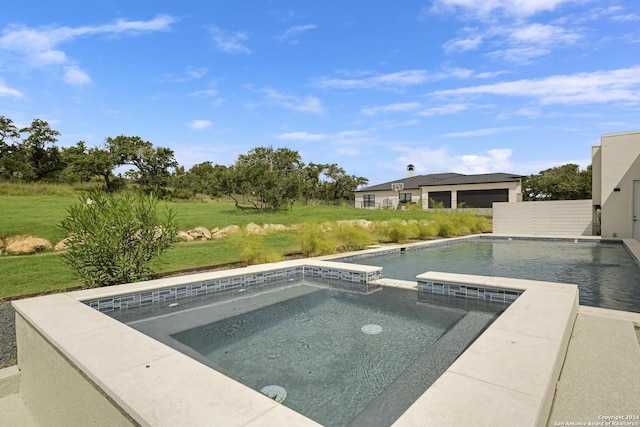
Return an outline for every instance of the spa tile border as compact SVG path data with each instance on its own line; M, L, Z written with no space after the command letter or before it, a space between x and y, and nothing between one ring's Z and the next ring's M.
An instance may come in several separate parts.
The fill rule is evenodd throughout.
M367 284L382 277L382 268L371 271L356 271L345 269L339 269L334 266L308 265L298 265L298 266L217 278L193 283L186 283L173 286L82 301L90 307L104 313L110 313L115 311L132 309L154 304L159 304L178 301L183 299L222 293L248 287L257 287L267 284L275 284L297 279L312 278L345 282L345 288L351 288L350 284Z
M455 283L446 283L430 281L426 281L418 279L418 291L422 293L466 298L471 299L475 299L503 303L512 303L521 295L523 291L514 289L486 287L479 285L467 285Z

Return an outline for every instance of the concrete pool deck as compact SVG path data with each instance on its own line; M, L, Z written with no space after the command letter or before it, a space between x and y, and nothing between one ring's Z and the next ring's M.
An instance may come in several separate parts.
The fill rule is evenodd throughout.
M573 286L510 279L430 273L429 279L471 284L481 283L526 291L507 310L394 425L403 426L448 425L508 425L555 426L570 422L599 422L598 416L639 415L640 346L635 328L640 327L640 314L577 306L577 290ZM318 425L312 421L266 399L256 392L238 387L220 374L202 371L189 359L168 350L81 303L78 299L82 292L31 299L15 304L21 320L19 333L30 341L47 341L52 346L37 354L45 362L34 372L36 354L18 355L21 372L14 367L0 371L0 425L37 425L32 416L35 389L40 394L38 406L49 396L67 392L57 384L42 384L43 375L57 363L71 362L72 367L58 366L63 376L88 378L93 385L81 393L93 394L97 385L117 409L104 425L166 425L190 419L189 425L207 425L217 420L225 425ZM386 285L415 288L417 283L380 279ZM44 414L68 410L72 407L45 408ZM172 418L176 409L181 417L191 410L199 411L184 418ZM95 335L105 338L104 342L86 342ZM177 371L188 373L187 377L176 375ZM156 382L161 377L171 384ZM127 345L110 348L117 342ZM100 295L107 290L93 290ZM154 402L159 408L147 407ZM91 407L96 414L99 408Z
M550 427L570 422L599 422L598 417L617 414L640 415L640 345L633 325L640 325L640 314L580 306L563 368L559 380L551 414L546 425ZM20 374L18 366L0 369L0 426L36 426L22 397L19 386ZM441 425L454 425L446 422Z

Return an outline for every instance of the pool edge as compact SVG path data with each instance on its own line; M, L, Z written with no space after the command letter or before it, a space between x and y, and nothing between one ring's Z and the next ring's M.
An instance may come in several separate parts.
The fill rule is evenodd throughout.
M514 409L523 402L529 402L524 413L530 415L528 420L523 419L523 411L518 411L516 425L545 425L558 377L577 310L577 288L573 289L571 285L548 284L523 280L479 277L479 281L490 282L492 286L510 288L521 285L526 292L500 316L504 325L492 325L478 339L435 384L438 393L428 391L397 421L396 425L424 425L426 417L436 423L443 419L450 425L465 425L465 412L473 416L474 425L496 425L493 418L484 420L483 415L500 414L499 424L514 423L509 407L497 412L488 410L497 402L493 393L483 396L481 392L472 399L474 411L468 412L470 402L460 398L460 389L456 386L461 380L469 384L465 390L472 390L487 384L514 401ZM142 339L140 334L112 319L114 323L104 320L104 316L81 302L110 292L121 293L137 286L144 288L159 284L155 281L141 284L125 285L123 289L100 289L48 296L15 302L14 306L27 325L34 329L57 352L116 405L141 425L169 425L176 420L172 404L149 408L152 397L137 389L141 377L153 384L153 377L147 378L150 366L172 362L181 370L191 372L190 377L220 381L219 377L205 372L208 368L184 356L159 346L156 358L149 359L148 354L119 354L114 350L110 354L104 345L86 345L92 336L104 331L114 333L126 342ZM514 390L504 385L505 377L497 378L493 384L485 378L475 378L466 371L465 364L473 357L485 358L490 356L482 346L485 340L490 340L493 334L503 338L508 335L530 342L532 337L543 339L531 332L509 330L509 325L523 323L521 318L534 307L544 308L544 304L534 301L542 294L563 294L556 286L569 287L575 294L572 302L559 308L558 338L552 339L555 350L553 362L547 362L544 383L536 382L534 391L526 392L526 385ZM179 395L182 402L187 401L199 413L221 408L227 411L228 421L245 425L285 420L294 421L298 425L318 425L281 405L274 405L258 393L238 384L224 382L224 394L238 394L244 403L236 406L225 399L195 394L191 387L182 386L165 391L171 396ZM416 283L382 279L380 284L417 289ZM19 345L19 367L29 370L23 355L31 351ZM102 374L93 373L91 365L111 365L114 372L102 367ZM243 271L257 271L276 267L280 262ZM161 279L160 283L164 286L175 280L182 282L189 279ZM324 265L323 260L307 260L298 262ZM246 402L255 402L250 405L261 410L247 409ZM492 353L503 353L491 343ZM31 408L38 403L32 399L26 403ZM449 275L452 280L461 280L460 275ZM166 390L168 386L159 384L157 390ZM521 369L530 370L530 364L524 363ZM129 364L122 370L122 357ZM467 412L460 411L456 405L465 406ZM215 275L234 274L226 270ZM434 405L440 409L433 413ZM425 407L430 413L425 414ZM491 363L502 363L498 360Z

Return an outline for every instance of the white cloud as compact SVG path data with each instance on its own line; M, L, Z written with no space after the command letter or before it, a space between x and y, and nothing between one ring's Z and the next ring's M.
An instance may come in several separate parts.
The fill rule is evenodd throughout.
M12 51L36 61L36 65L47 65L53 63L61 63L66 62L65 53L59 50L58 46L84 36L103 34L125 34L133 35L141 33L160 31L166 31L170 29L171 24L175 22L175 18L165 15L159 15L149 21L137 21L117 20L115 23L97 26L65 27L45 27L36 29L21 25L10 25L3 29L0 38L0 49ZM38 59L44 63L38 63Z
M294 132L289 132L276 135L276 139L291 141L312 142L327 141L334 144L341 144L343 149L345 144L357 144L368 141L368 132L359 130L345 130L333 134L311 133L302 131Z
M525 47L520 47L497 50L487 54L488 58L519 64L527 64L531 62L535 59L550 54L551 50L547 48L543 48L532 46Z
M534 23L535 24L522 25L511 27L506 27L495 33L495 39L503 38L496 43L501 43L507 46L503 49L499 49L488 54L489 57L501 59L511 62L520 63L526 63L535 58L549 54L555 49L562 48L573 45L583 37L580 32L554 25Z
M522 43L530 43L547 45L563 43L564 44L571 44L576 42L582 37L580 33L573 31L554 25L534 23L510 29L509 35L512 40Z
M335 134L334 139L339 140L356 140L367 137L368 136L368 132L359 130L349 130L345 131L342 131Z
M454 138L481 137L510 132L524 129L523 127L515 126L506 127L484 128L467 131L444 133L441 137Z
M88 84L92 81L88 74L76 66L68 66L64 68L64 81L68 84L75 86L80 87L84 86Z
M486 36L479 31L478 28L464 27L458 32L462 34L457 38L446 42L443 47L447 53L464 52L477 49L480 47Z
M629 13L625 14L622 14L616 15L612 17L612 20L620 22L631 22L640 21L640 15L633 13Z
M484 37L480 35L477 35L472 37L468 37L451 40L445 43L444 47L446 52L464 52L477 49L481 46Z
M209 28L212 38L216 45L217 49L226 53L243 53L248 54L252 53L251 49L245 46L244 42L248 40L248 35L244 32L226 33L218 27L213 26Z
M453 172L465 174L477 174L501 172L510 173L517 167L510 159L512 155L512 149L491 149L482 154L468 154L454 155L450 154L447 147L443 147L436 149L424 149L413 147L399 147L393 150L406 153L396 159L397 165L413 164L416 168L417 174L425 174L449 172Z
M549 54L555 49L571 46L583 39L583 28L562 27L559 20L554 24L532 23L525 23L520 20L513 22L488 23L484 27L465 27L460 30L458 37L444 43L443 47L446 53L451 54L463 53L472 50L480 50L484 44L494 49L488 56L495 59L503 59L509 62L519 62L526 63L538 57Z
M283 140L292 141L315 142L325 140L329 138L329 135L323 134L317 134L305 132L290 132L277 135L276 138Z
M461 170L467 171L465 173L478 174L494 172L507 172L511 170L512 166L510 159L512 153L512 149L495 149L486 151L486 155L465 155L461 156L462 163Z
M0 33L0 49L10 52L24 59L24 64L30 67L40 67L63 66L64 81L71 85L82 86L92 82L87 73L75 65L70 64L70 60L60 46L82 37L105 34L114 35L132 35L160 31L166 31L170 29L171 24L175 22L175 18L165 15L159 15L148 21L130 21L121 19L109 24L94 26L69 27L65 26L32 28L22 25L13 24L5 27Z
M284 33L280 35L275 37L276 40L293 44L299 43L298 36L310 30L316 29L318 25L312 24L305 25L299 25L288 28Z
M484 72L476 74L475 77L481 79L486 79L496 77L508 73L505 71L496 71L494 72Z
M192 68L191 66L187 68L186 72L188 76L194 79L199 79L205 76L208 71L209 70L205 67Z
M270 104L279 106L290 110L316 114L321 114L325 112L325 110L318 98L311 96L301 96L284 94L272 89L267 88L260 91L265 95L265 101Z
M420 108L421 104L417 102L410 102L406 103L396 103L387 105L372 107L366 107L361 110L362 114L369 116L375 115L380 113L397 112L401 112L412 111Z
M189 96L200 97L214 97L218 95L218 90L214 89L209 88L211 89L205 89L193 92L190 93Z
M528 79L440 91L431 94L437 96L494 95L503 96L534 98L543 105L554 104L579 104L621 102L636 104L640 101L640 65L635 67L613 70L552 76L539 79Z
M564 4L574 2L579 0L435 0L432 9L433 12L450 13L457 13L461 11L467 16L479 19L491 19L498 15L520 18L530 17L542 12L552 11Z
M467 104L448 104L450 105L445 105L437 107L433 107L425 109L416 114L427 117L429 116L440 115L454 114L463 111L467 110L470 106Z
M375 88L379 89L396 88L401 88L423 84L429 80L428 73L424 70L407 70L385 74L380 74L369 77L344 79L321 78L314 81L313 85L317 87L324 88L351 89L368 89Z
M336 150L336 153L341 155L350 156L355 156L360 154L360 150L354 147L341 147Z
M17 98L22 98L23 94L18 90L8 87L0 78L0 97L7 96L9 96Z
M207 128L211 126L212 122L208 120L194 120L192 121L187 123L188 127L189 127L194 130L202 130Z

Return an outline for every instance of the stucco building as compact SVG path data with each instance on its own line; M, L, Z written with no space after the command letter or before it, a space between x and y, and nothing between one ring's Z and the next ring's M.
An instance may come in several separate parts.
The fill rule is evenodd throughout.
M444 173L413 176L413 165L408 165L408 177L401 179L367 187L355 192L355 208L376 209L382 208L397 209L408 203L416 203L424 209L441 208L491 208L494 202L514 202L522 200L521 187L522 176L518 175L503 173L480 174L468 175L456 173Z
M601 136L601 144L592 147L592 193L594 221L597 234L598 228L602 237L633 238L640 241L640 130L630 132L606 134Z

